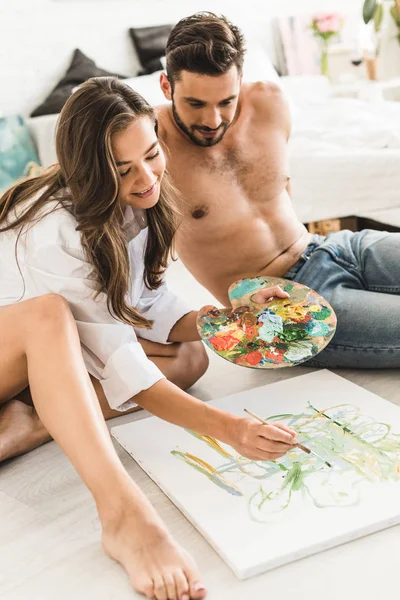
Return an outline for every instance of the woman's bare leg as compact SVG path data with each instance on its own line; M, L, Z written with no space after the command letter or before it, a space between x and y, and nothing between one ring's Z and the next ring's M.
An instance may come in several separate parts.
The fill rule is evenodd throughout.
M208 357L202 342L195 342L175 343L167 345L153 342L139 338L139 341L150 360L155 363L165 376L173 383L182 389L185 390L194 385L207 369L208 365ZM93 377L91 377L100 405L103 415L106 420L116 417L121 416L121 412L110 408L100 383ZM28 388L14 397L28 404L32 404L30 393ZM127 410L124 414L140 410L140 406ZM27 448L27 451L33 448Z
M149 502L125 471L116 453L108 433L100 407L82 358L79 339L74 320L65 301L56 295L50 295L14 305L0 308L1 347L0 352L0 402L6 402L29 385L35 407L42 424L65 452L94 497L103 529L102 541L105 551L125 567L136 590L156 600L176 599L203 598L206 592L199 582L199 576L193 561L171 538Z

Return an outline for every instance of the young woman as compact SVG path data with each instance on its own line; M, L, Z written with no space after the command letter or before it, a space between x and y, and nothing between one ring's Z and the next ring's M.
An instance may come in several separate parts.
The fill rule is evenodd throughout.
M69 99L60 116L56 138L58 163L38 178L24 181L5 193L0 201L0 460L16 455L54 438L69 457L93 495L103 528L102 540L105 551L125 567L136 590L156 600L202 598L207 594L192 559L173 541L155 511L124 470L111 443L104 420L138 405L167 421L218 438L251 459L271 460L280 457L295 444L294 432L281 425L264 425L217 410L182 391L202 375L208 363L195 327L196 316L166 288L162 280L177 223L163 152L158 141L156 120L152 108L133 90L113 78L96 78L82 85ZM33 407L16 399L29 385ZM284 295L280 289L271 289L268 294Z

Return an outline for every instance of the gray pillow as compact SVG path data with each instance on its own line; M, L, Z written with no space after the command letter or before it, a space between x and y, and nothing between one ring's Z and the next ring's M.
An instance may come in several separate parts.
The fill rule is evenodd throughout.
M41 116L42 115L59 113L75 87L84 82L92 77L107 76L115 76L125 80L125 76L112 73L98 67L95 62L82 53L79 49L75 49L71 63L64 77L59 82L42 104L31 113L31 117Z
M165 52L169 36L173 28L173 25L158 26L139 28L130 28L129 32L143 69L138 75L150 74L156 71L164 69L160 59L165 56Z

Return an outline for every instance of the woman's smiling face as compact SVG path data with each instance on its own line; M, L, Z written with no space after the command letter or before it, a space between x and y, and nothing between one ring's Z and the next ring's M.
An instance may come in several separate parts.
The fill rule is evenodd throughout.
M150 117L144 116L134 120L124 131L114 135L112 142L113 155L118 168L120 179L119 199L123 205L136 208L147 209L153 207L158 201L160 194L160 184L166 167L165 158L154 129L154 124Z

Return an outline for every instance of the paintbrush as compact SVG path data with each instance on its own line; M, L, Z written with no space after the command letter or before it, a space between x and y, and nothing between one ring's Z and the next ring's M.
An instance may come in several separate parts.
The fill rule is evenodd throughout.
M297 447L306 453L314 456L320 460L322 460L328 467L332 468L332 465L327 461L319 455L310 449L306 446L300 443L296 443L293 447ZM253 413L249 410L245 408L244 411L258 421L263 424L267 425L271 425L271 423L270 423Z

